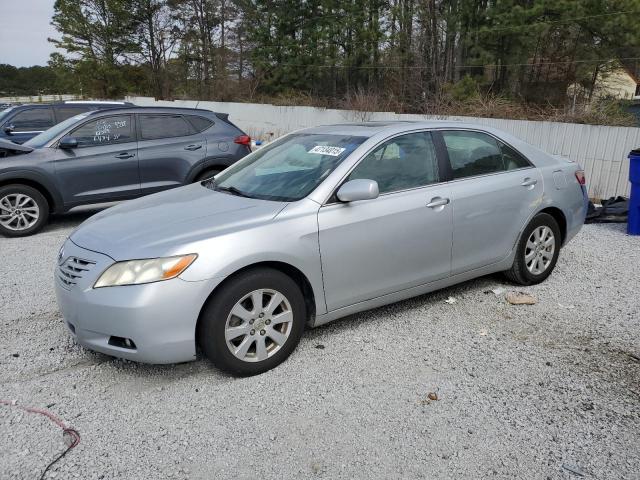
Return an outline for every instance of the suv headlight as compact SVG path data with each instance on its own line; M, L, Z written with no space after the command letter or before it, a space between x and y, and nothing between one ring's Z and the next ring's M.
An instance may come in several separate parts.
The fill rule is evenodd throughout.
M188 255L160 258L152 259L134 260L118 262L114 264L104 271L95 284L93 288L98 288L114 286L134 285L168 280L178 276L190 266L197 257L196 253Z

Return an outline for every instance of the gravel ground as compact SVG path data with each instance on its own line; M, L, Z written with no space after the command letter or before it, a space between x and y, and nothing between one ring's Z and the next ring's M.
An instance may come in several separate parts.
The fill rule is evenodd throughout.
M343 479L434 478L640 478L640 282L632 279L640 273L640 239L626 236L622 225L588 225L562 252L555 273L542 285L524 289L539 299L534 306L511 306L488 290L502 286L512 289L500 276L486 277L432 294L353 316L306 333L296 352L282 366L260 376L238 380L222 374L203 359L193 363L162 367L139 365L90 352L74 345L61 321L52 292L52 267L59 245L86 213L63 217L39 235L24 239L0 239L3 262L0 290L0 398L48 409L79 430L82 443L52 468L46 478L116 479L311 478ZM61 431L46 419L0 405L0 479L38 478L45 465L64 449ZM458 301L452 304L444 302L450 295Z

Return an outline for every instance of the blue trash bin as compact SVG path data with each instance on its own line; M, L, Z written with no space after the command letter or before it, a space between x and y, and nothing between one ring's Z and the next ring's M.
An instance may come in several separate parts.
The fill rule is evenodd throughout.
M627 232L631 235L640 235L640 148L630 152L629 156L630 162L629 180L631 183L631 192L629 205L628 222L628 227Z

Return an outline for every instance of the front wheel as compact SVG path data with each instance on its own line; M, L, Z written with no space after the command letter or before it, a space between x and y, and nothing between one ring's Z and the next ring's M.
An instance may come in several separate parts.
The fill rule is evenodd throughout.
M39 191L27 185L14 184L5 186L0 188L0 234L10 237L19 237L31 235L40 230L47 222L49 214L49 206L47 201Z
M211 178L221 172L221 170L216 168L211 168L213 169L208 169L201 173L196 177L195 182L200 182Z
M523 285L533 285L544 281L552 272L557 261L561 244L561 233L557 222L551 215L544 213L537 214L525 229L519 241L514 262L510 270L505 272L506 277L513 282Z
M219 368L236 375L246 376L258 374L273 368L285 360L296 347L303 332L306 321L306 308L304 299L299 287L290 277L279 271L266 268L248 270L232 278L215 293L203 310L199 320L197 336L199 344L206 356Z

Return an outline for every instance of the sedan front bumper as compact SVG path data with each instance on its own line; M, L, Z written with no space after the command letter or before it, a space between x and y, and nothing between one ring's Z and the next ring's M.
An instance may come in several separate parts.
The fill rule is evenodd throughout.
M109 287L94 289L93 285L104 270L115 262L111 257L84 249L67 240L55 271L55 288L58 304L67 325L77 342L86 348L110 355L140 362L157 364L176 363L194 360L196 355L195 342L195 329L200 311L210 294L223 278L194 282L177 279L140 285Z

